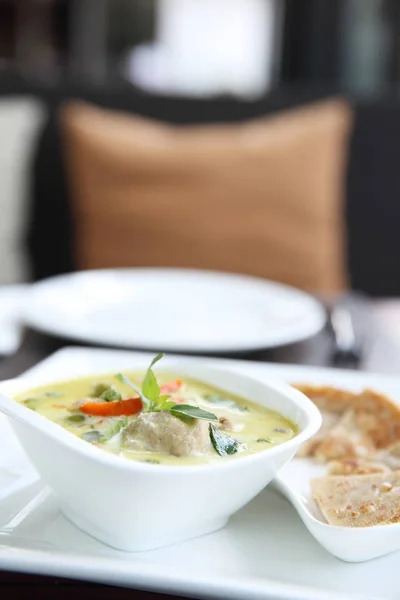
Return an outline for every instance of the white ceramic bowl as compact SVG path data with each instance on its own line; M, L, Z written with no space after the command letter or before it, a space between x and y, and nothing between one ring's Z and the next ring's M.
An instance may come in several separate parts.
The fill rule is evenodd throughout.
M155 465L132 461L109 454L76 437L56 424L12 400L15 395L29 390L33 383L19 379L11 380L0 383L0 411L11 417L11 424L20 442L37 471L54 493L65 516L78 527L106 544L125 551L143 551L169 545L212 532L222 528L233 514L255 497L293 456L301 445L319 429L321 422L320 412L304 395L287 385L267 384L234 372L166 359L162 370L194 378L263 405L279 412L297 425L299 432L297 436L271 449L207 465L179 466ZM131 369L145 369L148 365L136 364ZM34 385L56 383L41 380Z

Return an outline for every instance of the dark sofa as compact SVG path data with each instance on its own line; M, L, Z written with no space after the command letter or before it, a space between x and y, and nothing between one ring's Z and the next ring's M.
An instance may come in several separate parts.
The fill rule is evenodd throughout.
M0 80L0 96L35 96L43 102L48 111L48 119L40 134L32 166L31 217L27 242L31 256L34 280L75 269L71 240L73 235L73 223L69 212L68 189L64 171L62 151L57 123L58 108L63 102L73 98L83 99L101 106L127 111L178 124L242 120L282 110L334 95L344 95L323 85L318 88L284 87L271 91L266 97L253 102L243 102L230 98L220 98L212 100L196 100L151 96L123 83L107 87L91 87L83 84L63 82L51 85L19 78L2 76ZM355 110L355 121L349 147L346 199L346 218L348 233L348 267L353 289L375 296L389 296L400 295L400 270L397 265L400 254L400 163L400 108L400 101L393 97L366 101L348 98Z

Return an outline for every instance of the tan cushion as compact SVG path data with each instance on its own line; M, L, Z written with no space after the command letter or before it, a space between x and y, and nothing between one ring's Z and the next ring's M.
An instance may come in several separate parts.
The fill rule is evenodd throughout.
M80 268L103 268L123 266L171 266L215 269L263 276L310 290L324 292L343 289L347 283L345 263L345 231L343 215L343 187L347 141L351 119L351 110L343 100L332 100L243 123L200 126L174 126L77 103L64 107L61 115L73 198L73 214L75 219L77 260Z

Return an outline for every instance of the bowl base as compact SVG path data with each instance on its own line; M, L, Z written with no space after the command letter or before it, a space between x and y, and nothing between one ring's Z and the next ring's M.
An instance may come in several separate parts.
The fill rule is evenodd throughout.
M118 550L128 552L142 552L154 550L180 543L199 537L213 533L225 527L230 517L226 517L207 522L192 528L184 531L171 531L167 533L158 531L145 534L127 536L126 530L120 535L115 532L105 531L69 508L61 507L63 514L70 522L81 530L104 544L112 547Z

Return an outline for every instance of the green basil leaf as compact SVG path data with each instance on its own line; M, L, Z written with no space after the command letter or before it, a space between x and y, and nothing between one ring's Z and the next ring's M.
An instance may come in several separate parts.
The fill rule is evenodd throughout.
M149 400L136 385L131 382L130 379L123 374L119 372L116 376L116 377L120 382L132 388L138 395L141 399L143 403L144 406L149 407L150 403Z
M171 396L167 394L160 397L159 397L158 401L154 403L152 403L152 409L156 412L164 411L169 409L176 405L176 402L172 401L168 401Z
M106 430L101 438L100 442L105 442L109 440L117 434L122 429L128 425L128 420L126 416L111 424Z
M218 421L218 417L212 413L204 410L198 407L184 404L175 404L170 410L171 414L179 418L180 416L189 417L196 419L212 421Z
M229 398L218 395L207 394L203 396L207 401L218 406L239 410L242 412L247 412L250 410L247 406L239 404L239 403Z
M167 411L176 406L176 403L173 401L164 401L160 406L159 410Z
M157 380L152 370L149 368L144 379L142 386L142 394L152 402L156 402L159 398L160 392L160 388L158 384Z
M174 417L177 418L185 423L189 425L194 426L196 422L196 419L192 417L188 416L184 414L175 414Z
M83 439L88 442L93 442L97 441L102 437L102 433L100 431L96 430L91 430L93 431L90 431L83 433L82 438Z
M142 386L142 394L152 402L157 402L159 398L160 393L160 389L156 378L152 370L153 366L164 357L164 353L159 353L151 362L146 373Z
M66 421L74 423L82 422L85 420L85 416L81 414L74 414L67 417L66 416Z
M216 452L221 456L233 455L238 452L240 445L238 441L225 433L211 423L209 424L210 438L213 446Z
M111 386L100 395L99 398L102 399L106 400L108 402L114 401L118 401L122 400L122 396L118 390Z
M171 396L171 394L167 394L160 396L158 400L159 400L160 403L165 403ZM177 402L173 402L173 405L177 404L175 403Z
M149 368L150 369L159 361L166 355L163 353L159 353L151 362Z
M137 391L137 387L132 383L128 377L121 373L118 373L116 376L117 379L121 382L130 387L136 391Z
M64 394L60 392L54 391L49 391L45 393L46 398L47 397L54 398L60 398L64 396Z

